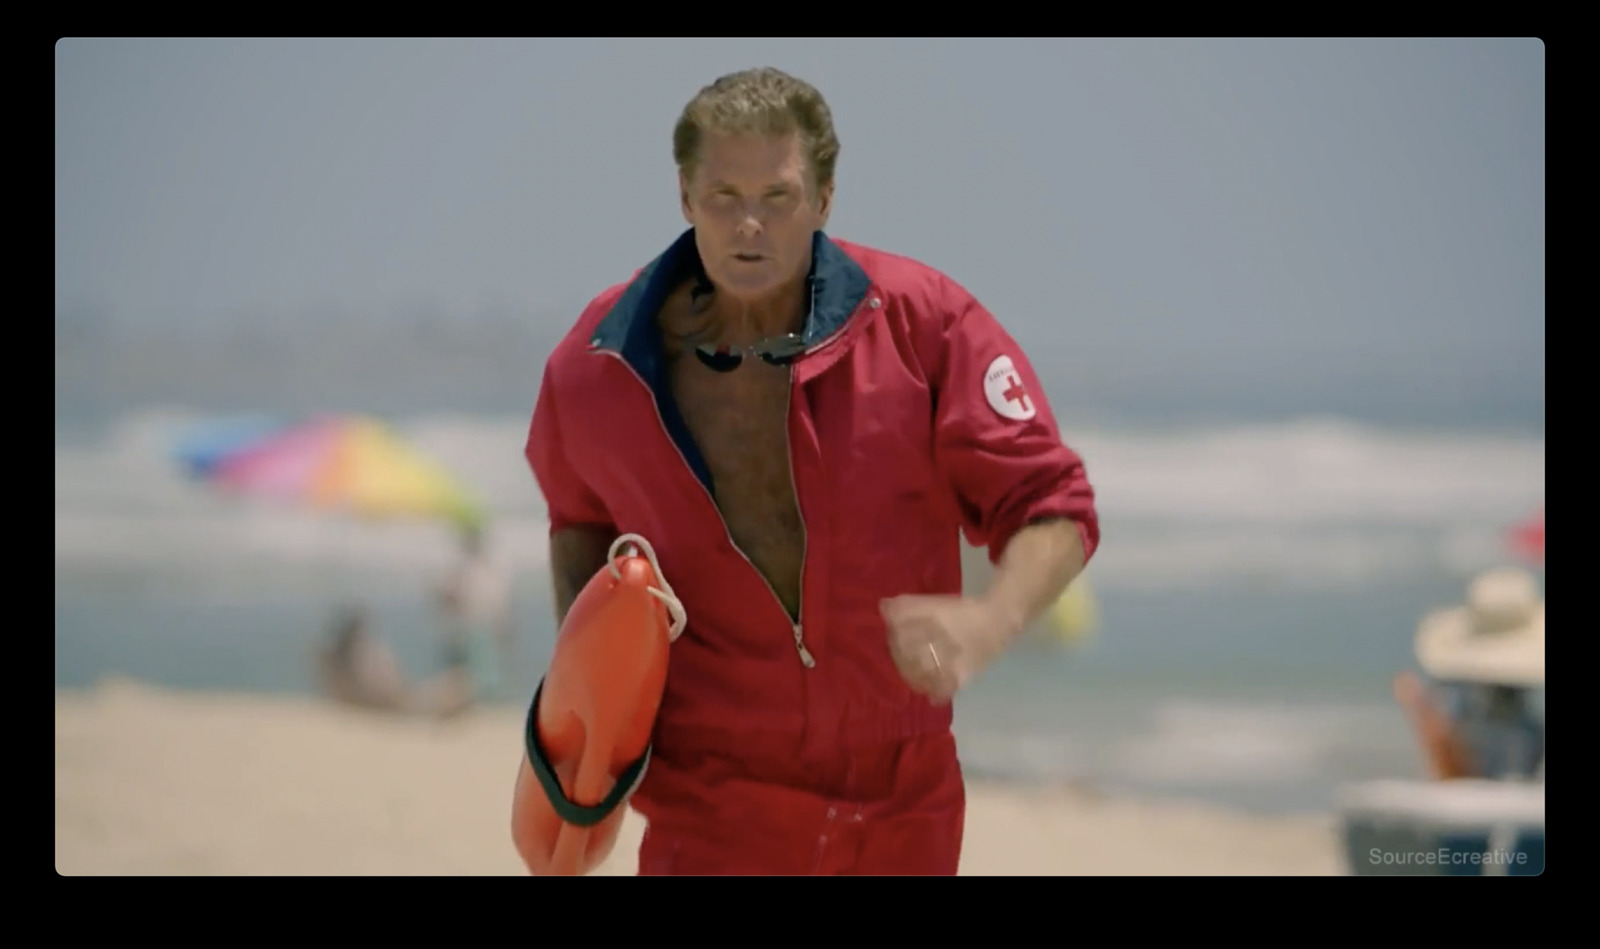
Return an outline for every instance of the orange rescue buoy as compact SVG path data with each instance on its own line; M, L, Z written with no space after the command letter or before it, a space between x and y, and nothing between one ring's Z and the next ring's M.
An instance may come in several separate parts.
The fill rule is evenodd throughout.
M598 866L613 850L626 812L623 806L643 778L650 757L650 739L666 681L669 647L685 626L684 610L662 575L647 540L628 533L611 544L607 564L584 586L563 620L550 665L531 703L526 721L524 754L515 783L511 830L515 847L531 874L542 876L584 875ZM619 558L618 550L628 544L635 549Z

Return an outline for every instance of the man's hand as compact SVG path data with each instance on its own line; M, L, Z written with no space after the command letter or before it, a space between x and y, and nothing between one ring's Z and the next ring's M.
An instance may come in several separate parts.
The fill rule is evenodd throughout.
M1021 631L1023 618L989 600L952 596L907 595L882 600L881 609L887 625L890 650L900 674L911 687L939 703L947 702L993 661Z
M888 628L890 652L905 682L937 702L945 702L967 685L1018 637L1083 569L1087 558L1077 524L1063 517L1036 521L1018 532L1007 546L990 590L981 598L940 595L905 595L884 600L880 606Z

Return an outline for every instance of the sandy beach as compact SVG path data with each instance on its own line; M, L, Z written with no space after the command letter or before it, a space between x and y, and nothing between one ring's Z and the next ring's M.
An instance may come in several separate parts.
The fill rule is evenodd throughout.
M169 691L112 680L91 691L56 693L56 866L58 873L85 875L526 875L508 839L509 797L520 753L520 716L510 711L485 712L451 724L396 720L339 709L304 699ZM1251 816L1188 803L1111 800L1068 790L1027 790L973 782L971 786L962 875L1323 875L1344 873L1331 818ZM631 813L623 838L599 875L633 875L642 823Z

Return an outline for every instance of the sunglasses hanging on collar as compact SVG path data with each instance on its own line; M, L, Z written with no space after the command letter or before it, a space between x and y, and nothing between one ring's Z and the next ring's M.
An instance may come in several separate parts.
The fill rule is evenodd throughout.
M746 355L756 356L770 365L779 367L788 365L805 352L807 346L799 334L790 333L767 338L747 346L713 346L703 343L695 346L695 354L702 364L715 371L722 373L731 372L742 364ZM714 292L714 288L706 275L701 274L691 294L691 306L697 308L701 300Z
M765 339L749 346L737 347L724 346L713 347L708 344L700 344L695 347L695 353L703 364L717 372L729 372L739 367L747 354L759 357L770 365L782 367L790 364L805 351L806 346L801 336L792 333Z

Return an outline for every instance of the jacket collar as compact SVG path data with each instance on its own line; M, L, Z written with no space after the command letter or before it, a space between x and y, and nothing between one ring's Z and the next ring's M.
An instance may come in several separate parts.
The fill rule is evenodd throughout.
M617 351L645 380L657 380L661 355L655 317L675 285L691 273L704 272L691 227L678 237L672 245L637 273L618 300L597 326L589 348ZM804 325L803 340L812 348L842 329L863 301L871 284L868 274L820 229L813 237L812 266L807 278L811 289L811 306Z

